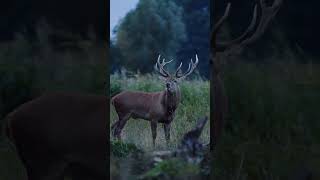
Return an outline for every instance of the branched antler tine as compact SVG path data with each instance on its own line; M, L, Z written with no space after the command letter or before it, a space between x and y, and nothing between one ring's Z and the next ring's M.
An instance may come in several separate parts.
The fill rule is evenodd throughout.
M164 63L160 63L160 59L161 55L159 55L157 61L157 63L155 65L155 69L158 73L164 77L168 77L169 75L169 73L164 70L163 67L165 64Z
M179 77L178 73L180 70L182 66L182 62L181 62L175 73L175 77L179 78L177 77Z
M158 57L157 63L158 64L156 65L160 67L159 72L162 72L160 73L166 77L170 76L170 75L164 68L165 65L173 61L173 59L167 62L165 62L165 58L164 57L161 63L160 61L160 57Z
M233 40L226 42L216 42L216 48L218 49L222 49L222 50L227 48L231 46L236 44L240 44L243 40L250 32L254 30L254 28L256 25L257 19L257 15L258 7L259 6L255 5L253 13L253 16L250 24L244 33L237 38Z
M173 61L173 59L167 62L165 62L165 58L164 58L161 65L160 66L161 70L166 74L169 76L169 74L164 68L165 65Z
M260 4L262 13L260 21L258 26L256 29L256 30L252 36L247 39L246 39L240 44L245 45L246 45L250 44L254 42L258 39L263 35L272 19L274 18L280 8L281 5L283 0L275 0L272 6L268 7L267 6L265 0L260 0Z
M191 70L193 65L192 62L193 62L191 57L191 62L189 62L188 68L185 74L188 74L190 70Z
M228 3L225 11L223 16L220 18L216 24L215 26L214 24L213 31L211 33L211 43L214 48L216 45L216 37L218 32L225 21L229 15L230 10L231 6L231 3Z
M165 58L164 58L161 65L163 66L173 61L173 59L167 62L165 62Z
M198 57L196 53L196 59L194 63L191 57L192 69L193 72L193 68L194 70L198 63Z
M188 66L188 68L186 72L187 74L191 69L192 66L191 62L190 62ZM191 60L192 62L192 59Z
M179 77L180 78L181 77L185 77L192 73L193 71L196 67L198 63L198 58L196 54L196 60L194 63L192 59L191 58L191 62L189 64L188 71L187 69L186 73Z
M154 67L154 68L161 76L166 77L168 76L161 71L163 70L160 70L157 63L156 63Z

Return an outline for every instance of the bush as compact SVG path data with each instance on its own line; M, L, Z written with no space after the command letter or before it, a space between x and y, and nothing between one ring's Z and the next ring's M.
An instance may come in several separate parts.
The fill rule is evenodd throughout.
M111 141L111 154L116 157L127 157L130 153L134 153L141 152L141 150L137 148L134 144L128 143L124 143L120 141Z
M149 179L153 178L160 179L178 179L180 178L185 179L182 177L188 177L198 175L200 172L200 168L198 165L192 164L178 158L172 158L170 159L164 160L158 163L152 168L143 175L142 174L141 179Z

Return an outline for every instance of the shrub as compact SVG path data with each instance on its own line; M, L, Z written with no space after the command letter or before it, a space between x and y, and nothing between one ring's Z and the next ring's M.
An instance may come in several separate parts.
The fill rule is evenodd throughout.
M134 153L141 152L141 150L137 148L134 144L130 143L126 143L119 141L111 141L111 151L112 155L116 156L117 157L125 157L129 155L130 153Z
M171 159L164 160L158 163L152 168L143 175L142 174L141 179L159 178L163 179L169 179L187 177L194 176L200 173L200 167L197 165L190 163L187 162L178 158L169 158Z

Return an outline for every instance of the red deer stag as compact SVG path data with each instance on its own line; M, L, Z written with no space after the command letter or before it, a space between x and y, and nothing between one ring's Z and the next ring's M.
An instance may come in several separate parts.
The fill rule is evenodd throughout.
M264 33L266 29L279 10L283 0L275 0L272 6L268 7L265 0L260 0L261 16L258 25L256 24L257 18L257 12L258 10L257 5L255 6L252 20L250 24L244 33L237 38L233 40L224 42L219 42L217 39L217 34L221 28L221 27L227 18L228 17L231 5L232 4L228 3L227 7L221 19L217 21L211 33L211 60L213 72L211 76L211 81L213 89L212 101L213 107L213 114L212 116L214 121L213 126L213 143L211 143L211 149L213 148L220 136L224 125L224 120L226 116L228 107L227 103L228 99L225 90L222 73L222 66L223 62L228 56L240 54L244 48L258 40Z
M107 121L108 99L104 96L87 95L66 93L50 93L42 96L22 105L9 114L6 118L6 134L10 140L14 145L16 150L26 169L29 180L63 180L65 173L71 173L72 177L77 180L98 179L107 179Z
M177 83L193 72L196 67L198 63L198 59L197 54L195 62L191 59L188 69L183 75L181 72L182 62L176 71L174 75L169 74L164 68L164 66L172 61L165 62L165 58L161 63L160 60L160 54L155 65L155 69L160 75L160 76L165 82L166 89L160 92L151 92L153 93L141 92L125 91L120 93L112 98L111 102L114 107L116 111L118 116L118 120L111 127L113 131L113 136L121 139L121 132L129 118L131 117L135 119L137 118L144 119L150 121L151 128L153 140L153 146L155 146L155 141L157 134L157 123L162 123L164 128L165 136L167 143L169 142L170 138L170 125L175 115L175 111L179 104L180 100L180 89Z

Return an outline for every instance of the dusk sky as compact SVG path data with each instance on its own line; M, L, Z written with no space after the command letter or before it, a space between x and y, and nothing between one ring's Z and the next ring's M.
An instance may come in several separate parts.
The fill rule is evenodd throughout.
M125 16L130 10L135 8L139 0L111 0L110 3L110 37L112 37L112 31L114 27L118 24L119 20Z

